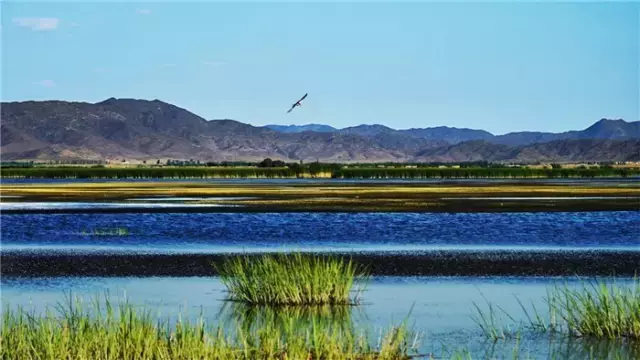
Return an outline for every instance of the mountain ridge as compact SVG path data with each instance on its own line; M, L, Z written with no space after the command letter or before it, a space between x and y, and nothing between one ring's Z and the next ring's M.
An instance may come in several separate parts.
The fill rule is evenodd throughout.
M334 132L338 132L368 136L374 136L383 133L395 133L427 139L444 140L452 144L473 140L490 140L495 143L510 145L522 145L566 139L587 139L591 138L602 139L629 139L640 138L640 121L634 121L628 122L622 119L607 119L603 118L583 130L574 130L558 133L535 131L527 131L511 132L500 135L495 135L485 130L443 126L403 129L395 129L379 124L362 124L339 129L333 128ZM288 132L308 130L291 130L297 127L302 129L306 126L288 125ZM278 125L268 125L272 130L279 131ZM315 126L330 126L319 124L308 124Z
M0 150L3 160L24 159L150 159L163 158L226 161L255 161L268 157L291 161L364 162L395 161L464 161L468 159L494 161L537 161L541 159L581 161L591 160L606 161L626 161L640 156L640 121L632 122L602 119L583 130L555 134L538 132L513 133L497 136L483 130L453 128L444 126L398 130L382 125L362 125L330 131L323 124L293 125L281 132L271 126L255 126L230 119L207 120L185 109L157 99L151 100L110 98L96 103L53 100L41 101L1 102L2 117ZM532 144L531 139L541 140Z

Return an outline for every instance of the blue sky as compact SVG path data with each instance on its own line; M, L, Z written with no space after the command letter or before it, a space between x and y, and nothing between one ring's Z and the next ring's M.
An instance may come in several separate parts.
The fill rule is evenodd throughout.
M480 3L388 2L332 3L108 2L2 2L2 101L57 99L96 102L110 97L158 99L181 106L207 119L229 118L257 125L323 123L338 127L378 123L397 128L445 126L481 128L497 134L521 130L560 131L584 128L603 117L639 120L640 4L615 2L597 3ZM306 92L310 93L303 106L286 115L289 105Z

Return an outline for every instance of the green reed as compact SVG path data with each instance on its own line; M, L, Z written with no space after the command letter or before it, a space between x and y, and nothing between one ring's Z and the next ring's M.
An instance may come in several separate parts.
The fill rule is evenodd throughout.
M351 261L344 261L338 258L308 255L295 253L283 254L236 257L229 259L216 269L228 291L228 299L255 305L351 305L359 303L362 288L358 287L352 291L355 279L359 277L366 277L365 273L360 271Z
M390 179L405 178L409 179L430 178L589 178L609 176L620 177L626 177L640 173L640 169L609 168L587 169L570 168L562 169L518 168L475 168L471 167L459 168L441 168L429 167L407 168L400 167L396 168L380 168L370 167L354 168L350 167L348 168L342 168L333 172L333 178L358 179Z
M532 311L528 310L524 304L518 300L527 320L523 326L538 332L565 333L571 337L587 337L599 339L629 339L634 342L640 341L640 280L636 277L632 282L632 286L623 286L614 282L609 284L601 280L596 280L589 282L583 282L581 287L571 287L567 284L561 285L555 285L547 291L546 304L547 315L543 317L534 305ZM510 319L515 320L507 312L492 304L488 303L488 310L484 310L475 304L477 314L476 321L488 338L495 340L507 337L512 332L506 331L500 315L504 315Z
M251 167L215 167L195 166L141 167L84 167L80 166L66 167L21 167L3 168L0 176L10 178L109 178L127 179L138 178L294 178L302 176L314 176L324 173L333 178L358 179L430 178L559 178L626 177L640 174L640 169L603 167L592 169L568 168L552 169L499 167L493 168L473 167L451 168L441 168L430 166L422 166L415 168L406 168L403 163L393 167L378 168L375 164L369 164L358 167L344 167L340 164L313 164L303 167L297 166L267 168Z
M94 178L117 179L154 178L295 178L297 173L293 170L288 168L251 168L247 167L241 168L179 167L144 168L104 168L82 167L47 167L45 168L14 168L2 170L2 177L33 178L70 178L85 179Z
M212 328L201 317L196 321L179 319L173 325L155 319L149 310L137 308L126 301L114 307L107 298L104 302L96 300L86 306L76 300L57 307L57 313L48 308L43 316L22 308L12 309L8 307L3 314L0 337L0 358L5 359L77 359L81 360L136 359L247 359L380 359L408 359L415 346L404 323L388 330L378 338L377 343L370 338L353 330L321 325L313 321L309 328L301 328L288 321L289 326L280 327L264 322L259 328L248 332L240 327L225 331L221 324Z
M616 283L608 284L602 281L595 281L588 284L583 283L582 288L578 289L571 288L565 284L554 288L549 299L549 306L572 335L582 337L587 336L591 337L612 339L619 338L628 338L640 340L640 280L635 277L633 287L620 286ZM551 327L557 326L552 322Z

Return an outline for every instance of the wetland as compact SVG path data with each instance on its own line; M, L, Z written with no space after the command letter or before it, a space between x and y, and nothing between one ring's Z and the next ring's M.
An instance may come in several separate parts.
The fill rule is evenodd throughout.
M575 336L565 328L549 331L555 309L548 304L551 289L589 290L591 280L613 285L611 303L634 306L640 295L635 277L640 269L640 185L629 179L444 180L422 181L260 180L198 181L129 180L95 181L4 179L0 190L2 297L5 332L22 309L40 315L55 304L79 296L87 307L94 296L103 297L114 306L132 306L141 317L137 323L143 335L145 311L150 310L150 320L164 322L170 334L182 318L197 335L199 320L211 327L205 337L220 344L217 328L229 334L224 347L198 349L211 358L252 357L236 335L239 328L251 335L263 358L281 358L284 350L275 340L258 336L270 324L296 324L297 338L309 339L310 343L290 343L290 355L315 352L309 357L358 358L409 358L552 358L571 359L632 358L640 354L635 336ZM220 265L243 257L250 265L266 254L293 252L314 255L332 261L350 261L369 275L353 275L360 302L345 308L266 308L229 301L228 279L238 277L239 271L220 273ZM117 336L86 318L94 330L89 338ZM159 352L184 347L186 343L173 343L157 338ZM270 329L282 339L293 336L286 328ZM588 314L605 328L607 316ZM315 289L328 290L332 285L319 281ZM279 271L270 266L257 278ZM316 281L313 276L299 284ZM75 348L95 351L85 345Z

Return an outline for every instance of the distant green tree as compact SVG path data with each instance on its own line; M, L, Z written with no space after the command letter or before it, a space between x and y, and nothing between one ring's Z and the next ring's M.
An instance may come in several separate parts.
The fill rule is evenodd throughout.
M287 167L297 173L301 172L303 168L300 164L296 163L291 163L286 165Z
M319 162L314 162L309 165L309 171L311 175L315 175L321 172L322 170L322 168Z
M266 158L258 164L258 167L272 167L273 165L273 160L269 158Z

